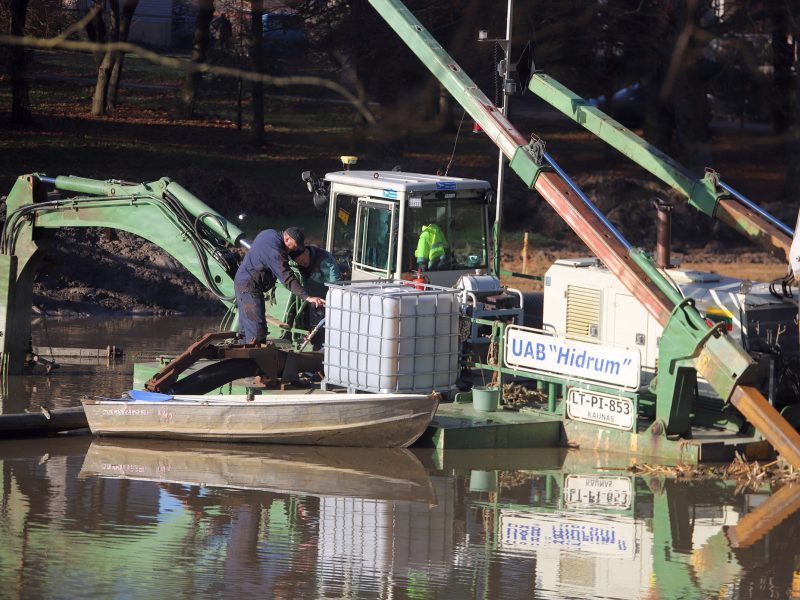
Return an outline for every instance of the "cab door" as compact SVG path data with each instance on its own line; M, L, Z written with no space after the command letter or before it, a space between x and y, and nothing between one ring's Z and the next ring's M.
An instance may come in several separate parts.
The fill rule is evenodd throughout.
M396 259L398 204L394 202L365 197L358 198L355 241L354 246L352 268L352 280L379 279L388 279L393 278Z

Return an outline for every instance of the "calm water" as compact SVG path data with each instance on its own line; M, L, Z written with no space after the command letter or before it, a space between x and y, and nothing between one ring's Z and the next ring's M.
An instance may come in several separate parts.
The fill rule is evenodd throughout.
M153 360L160 352L171 356L185 348L204 334L217 328L221 318L209 317L120 317L113 319L88 318L80 319L39 319L33 322L32 333L34 346L42 348L105 348L112 345L123 350L123 359L110 365L103 361L75 359L57 359L60 366L48 375L42 366L37 366L31 375L9 377L0 390L1 413L19 413L30 407L60 408L79 405L81 396L117 397L132 386L133 364L137 362ZM48 352L43 352L44 358L49 358Z
M237 597L296 598L800 598L800 488L738 493L731 482L676 483L655 477L635 477L608 466L624 466L624 457L561 450L485 451L374 450L179 443L62 436L44 440L0 440L0 598L96 598ZM54 346L80 345L108 331L127 343L101 341L133 349L178 349L189 341L178 334L181 327L194 338L212 323L136 319L125 329L84 319L78 327L48 323L50 337L65 335L69 342L50 340ZM88 390L105 396L130 386L130 365L63 368L18 387L30 396L4 400L68 406Z

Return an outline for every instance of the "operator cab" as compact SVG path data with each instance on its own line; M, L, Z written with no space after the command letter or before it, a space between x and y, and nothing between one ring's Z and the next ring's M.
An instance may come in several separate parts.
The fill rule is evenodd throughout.
M488 206L492 198L490 186L487 181L392 171L355 171L346 170L326 174L323 185L328 188L326 247L336 258L342 271L353 280L388 279L412 279L418 268L418 254L425 254L419 260L425 263L424 274L432 285L453 286L461 275L488 269L489 253ZM438 227L434 240L435 249L430 250L430 243L419 244L424 226L433 231L432 224Z

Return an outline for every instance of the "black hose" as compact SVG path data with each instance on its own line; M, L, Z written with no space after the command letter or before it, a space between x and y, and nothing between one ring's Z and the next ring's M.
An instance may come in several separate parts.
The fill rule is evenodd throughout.
M234 296L224 296L215 283L208 267L205 257L210 253L222 268L227 271L228 265L219 260L215 255L215 251L217 248L211 245L206 238L200 236L196 229L197 223L197 219L193 224L191 216L176 197L168 191L163 192L164 200L171 209L176 218L183 224L186 229L187 238L192 245L198 257L200 266L208 288L219 299L223 301L230 302L234 300ZM198 218L206 213L202 213Z

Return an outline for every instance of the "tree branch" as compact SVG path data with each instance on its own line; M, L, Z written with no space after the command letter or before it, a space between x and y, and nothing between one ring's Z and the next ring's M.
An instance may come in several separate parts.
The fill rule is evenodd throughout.
M365 104L343 86L331 80L313 76L299 76L277 77L236 68L202 63L194 63L188 60L163 56L158 53L128 42L97 43L82 41L61 40L59 36L55 38L44 38L24 37L0 34L0 44L5 45L45 49L57 48L67 50L91 52L109 52L118 51L136 55L152 63L189 72L198 72L262 83L274 87L311 86L327 89L343 97L354 106L367 122L375 124L375 117Z

